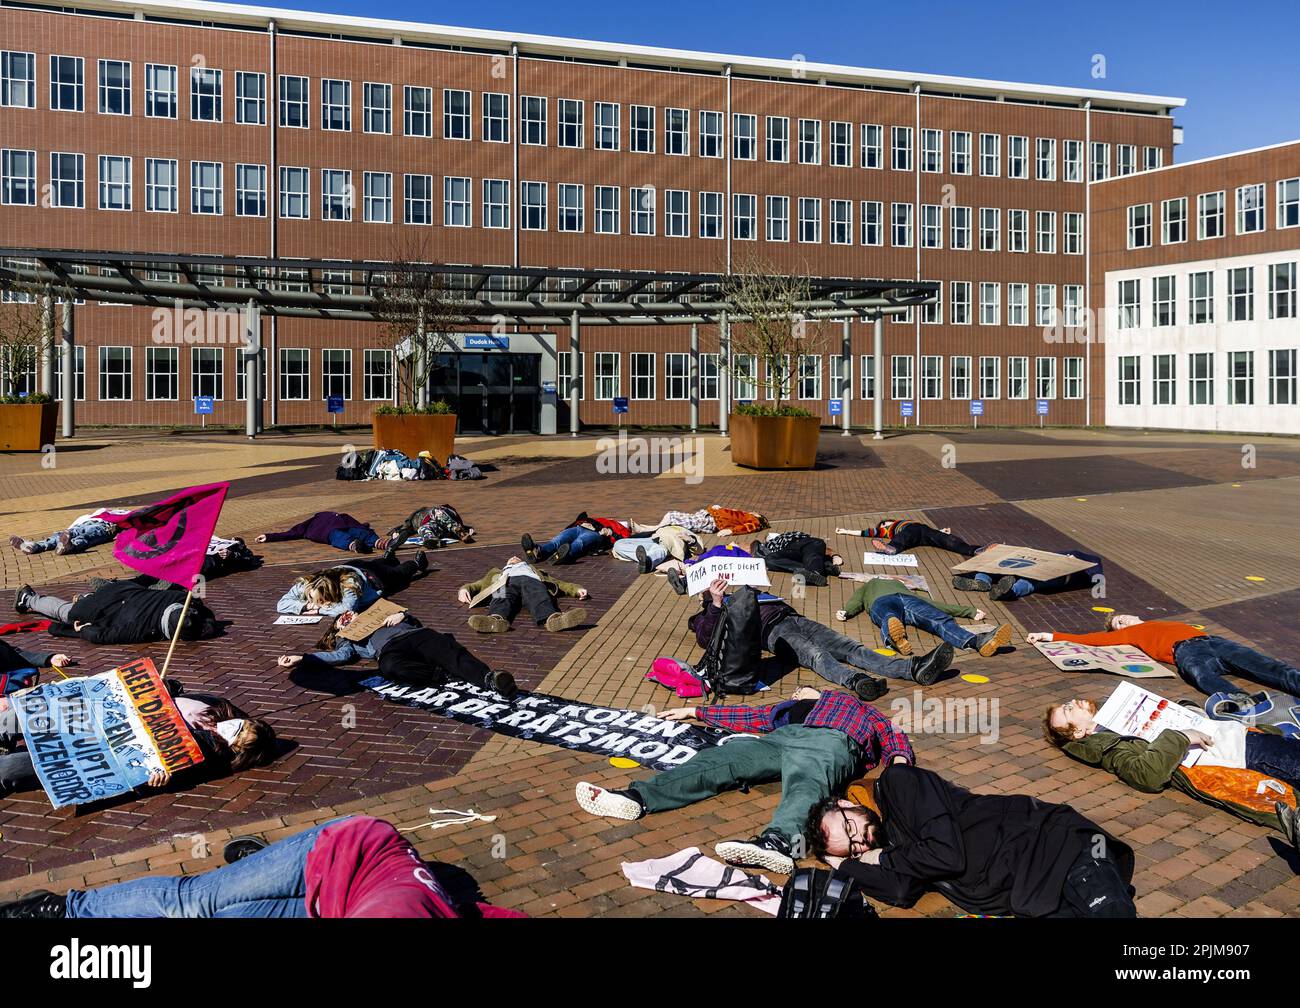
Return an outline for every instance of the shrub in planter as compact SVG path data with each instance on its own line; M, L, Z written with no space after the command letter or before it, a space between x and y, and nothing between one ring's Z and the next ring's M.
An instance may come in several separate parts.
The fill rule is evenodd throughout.
M26 396L0 396L0 451L41 451L44 446L53 443L55 438L58 407L46 393L33 393Z
M781 404L773 406L752 404L739 407L730 417L731 451L733 463L750 468L783 470L812 469L816 462L821 419L805 409Z
M429 451L440 464L445 464L454 447L457 419L449 404L442 400L437 400L424 407L383 405L375 408L373 419L374 447L378 449L395 449L413 459L422 451Z

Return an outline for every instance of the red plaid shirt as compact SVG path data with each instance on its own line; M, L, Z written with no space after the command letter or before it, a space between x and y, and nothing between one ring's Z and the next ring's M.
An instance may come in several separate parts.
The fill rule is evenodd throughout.
M899 729L877 708L847 693L839 691L824 691L801 723L810 727L822 727L841 732L858 742L864 749L865 769L892 762L894 756L903 756L910 764L915 762L912 748L906 734ZM696 707L696 716L706 722L735 732L769 732L776 728L774 712L777 704L758 707L731 705Z

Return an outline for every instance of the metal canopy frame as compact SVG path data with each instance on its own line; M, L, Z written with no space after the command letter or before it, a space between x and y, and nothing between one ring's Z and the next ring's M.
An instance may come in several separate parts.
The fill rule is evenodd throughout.
M363 260L330 260L17 248L0 248L0 286L38 295L48 289L65 296L107 303L172 308L227 309L253 301L263 314L287 318L380 322L375 287L394 284L393 274L433 273L440 298L453 310L463 312L466 327L506 324L552 327L573 322L586 326L689 325L747 321L727 299L727 275L666 272L468 266ZM875 317L937 302L940 284L929 280L804 277L810 296L797 305L797 316L811 321Z

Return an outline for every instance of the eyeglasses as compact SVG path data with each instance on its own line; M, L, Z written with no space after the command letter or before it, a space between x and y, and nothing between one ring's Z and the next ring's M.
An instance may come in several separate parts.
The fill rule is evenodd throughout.
M849 856L852 857L856 854L855 845L860 845L864 850L866 846L862 841L866 838L858 838L855 827L844 809L840 807L839 811L843 820L843 829L849 844Z

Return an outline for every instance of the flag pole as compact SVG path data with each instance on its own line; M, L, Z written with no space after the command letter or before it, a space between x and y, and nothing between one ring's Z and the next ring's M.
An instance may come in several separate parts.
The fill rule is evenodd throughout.
M167 671L182 628L185 622L187 613L193 593L193 587L188 592L169 647L160 676L160 678L165 677Z

